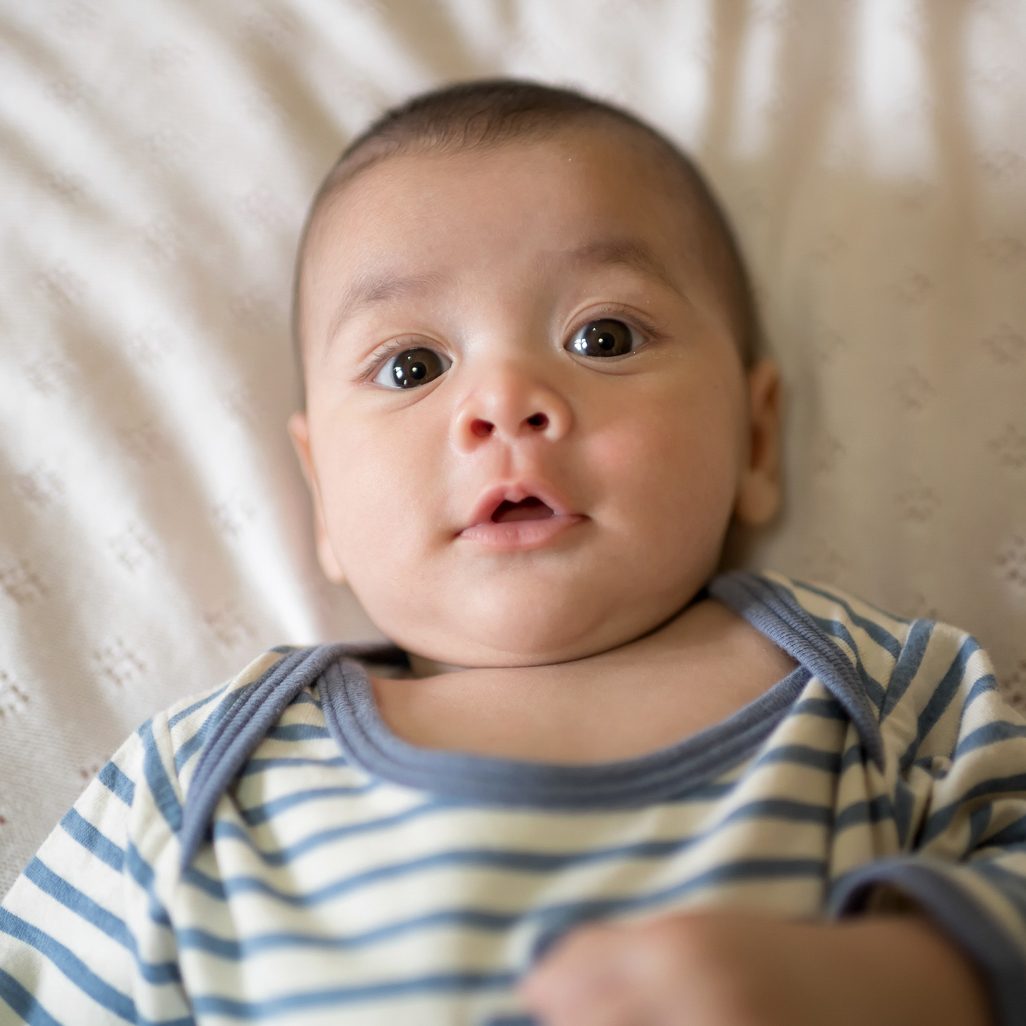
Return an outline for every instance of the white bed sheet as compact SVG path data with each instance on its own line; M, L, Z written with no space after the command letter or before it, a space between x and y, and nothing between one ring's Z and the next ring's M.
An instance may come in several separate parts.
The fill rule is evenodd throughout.
M306 202L344 141L391 102L447 80L506 73L577 84L637 109L697 154L727 201L755 269L770 338L788 380L787 513L750 558L794 574L833 581L901 614L939 616L970 628L992 651L1004 685L1021 701L1026 692L1026 94L1026 6L1015 1L935 4L912 0L708 2L704 0L300 0L264 4L191 0L0 0L0 894L119 740L154 711L182 695L213 685L269 644L366 636L372 629L349 594L323 584L313 561L306 500L283 429L298 396L286 329L290 263Z

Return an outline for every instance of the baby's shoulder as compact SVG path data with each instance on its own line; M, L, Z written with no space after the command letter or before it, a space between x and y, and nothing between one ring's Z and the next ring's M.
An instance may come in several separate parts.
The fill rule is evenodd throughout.
M153 718L154 731L166 734L176 765L180 766L188 759L188 755L202 748L216 727L244 697L266 680L270 672L298 649L283 644L259 654L228 680L206 690L185 696Z
M855 671L863 691L874 708L878 720L921 740L929 730L946 720L955 731L964 709L981 698L985 703L1003 703L990 659L974 636L954 626L928 618L904 618L888 612L834 586L801 581L770 572L759 575L831 642Z
M158 780L162 782L160 789L169 799L174 796L180 799L198 756L217 731L230 719L230 711L294 650L283 646L260 654L229 680L207 690L187 695L142 723L121 745L98 775L98 780L131 806L140 783L153 787Z
M823 632L830 636L853 663L859 663L883 685L891 684L897 672L902 683L909 670L944 668L945 672L956 659L965 668L982 649L979 642L966 631L945 622L928 618L905 618L889 612L833 585L806 582L768 571L759 575L791 598Z

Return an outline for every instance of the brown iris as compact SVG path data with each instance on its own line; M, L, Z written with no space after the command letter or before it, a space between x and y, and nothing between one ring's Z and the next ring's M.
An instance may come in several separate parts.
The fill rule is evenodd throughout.
M601 319L589 323L579 330L568 345L579 355L593 357L607 357L624 355L632 351L634 344L633 334L630 328L621 321L612 319Z
M448 368L438 353L424 347L404 351L392 359L389 375L395 385L404 389L424 384L436 378Z

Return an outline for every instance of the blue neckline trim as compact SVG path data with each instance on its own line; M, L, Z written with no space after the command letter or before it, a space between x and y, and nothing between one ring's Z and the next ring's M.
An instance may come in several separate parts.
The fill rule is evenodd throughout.
M381 719L366 669L350 658L329 665L318 681L328 729L349 760L378 778L432 793L443 799L562 810L633 807L684 798L695 793L714 778L752 755L786 716L813 675L822 681L855 724L871 758L883 768L883 745L875 713L852 664L784 587L753 574L738 572L717 577L707 591L736 612L798 662L797 668L759 697L724 720L660 750L635 758L612 762L575 765L505 759L418 747L398 738Z
M750 573L736 572L716 578L709 586L710 593L736 612L819 679L843 708L858 730L862 742L873 762L883 771L885 763L885 754L878 716L856 668L836 643L798 602L790 590L768 579Z
M586 811L602 808L627 808L696 796L708 782L753 754L790 711L813 675L818 678L851 718L871 759L883 768L883 744L875 712L852 663L785 586L749 573L733 573L713 579L708 590L796 660L798 667L767 692L720 723L658 751L634 759L581 766L501 759L421 748L400 740L380 718L366 670L356 660L403 665L407 657L394 646L334 644L298 649L278 648L283 657L261 677L230 696L205 740L185 802L180 831L183 867L188 866L206 836L215 805L284 710L306 686L319 684L327 730L349 760L376 777L435 794L441 800Z
M318 682L328 729L349 760L378 778L429 792L443 799L524 807L587 811L597 808L624 808L683 798L694 793L715 776L751 755L788 713L812 675L800 665L769 690L725 720L658 751L627 760L579 765L525 761L423 748L397 738L380 717L366 669L354 660L342 660L329 667Z

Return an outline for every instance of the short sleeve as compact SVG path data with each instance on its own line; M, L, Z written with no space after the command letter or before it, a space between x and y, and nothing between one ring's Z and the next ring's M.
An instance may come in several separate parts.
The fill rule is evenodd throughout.
M122 746L53 831L0 906L0 997L19 1020L34 1024L145 1022L182 1025L193 1022L180 981L175 941L167 909L177 872L177 830L180 819L181 800L164 716L147 723Z
M911 670L902 661L882 709L882 723L895 766L890 800L901 836L902 854L865 865L838 882L831 897L832 910L841 916L872 909L882 889L913 899L979 967L989 983L999 1023L1010 1025L1026 1022L1026 722L1002 697L986 655L974 639L937 624Z

